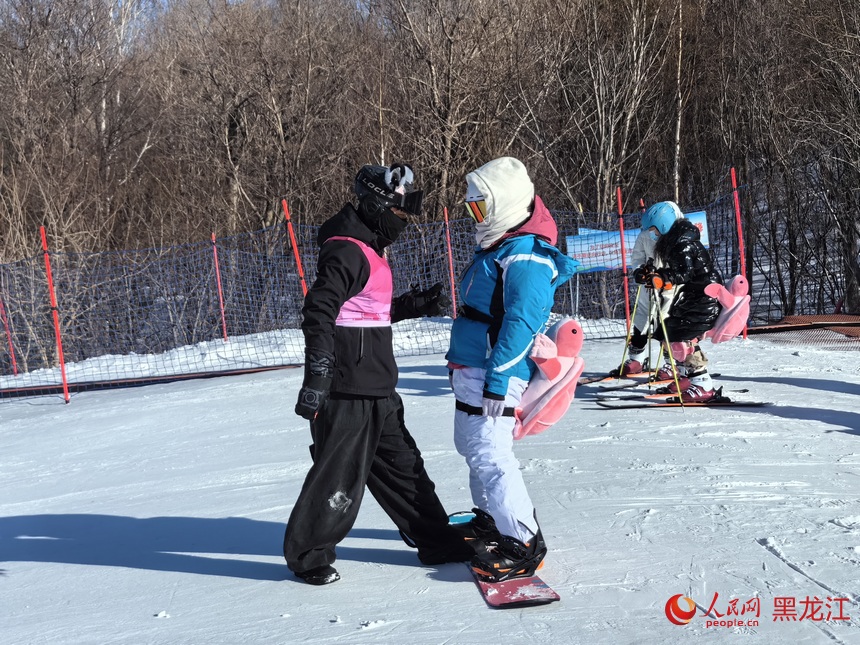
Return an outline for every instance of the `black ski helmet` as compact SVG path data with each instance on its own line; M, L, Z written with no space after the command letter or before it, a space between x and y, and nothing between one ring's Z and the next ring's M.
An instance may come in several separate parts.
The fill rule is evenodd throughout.
M411 167L405 164L397 163L388 167L376 165L366 165L362 167L356 176L354 184L354 191L359 200L360 208L373 221L377 220L384 210L396 207L414 216L419 216L423 199L423 191L413 190L414 176Z

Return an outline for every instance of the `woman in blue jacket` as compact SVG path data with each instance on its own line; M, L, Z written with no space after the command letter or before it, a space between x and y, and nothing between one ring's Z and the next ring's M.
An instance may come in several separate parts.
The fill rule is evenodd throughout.
M472 523L475 536L485 542L488 548L476 555L471 564L480 575L492 580L533 575L547 551L513 449L514 411L536 367L528 356L537 333L545 329L553 305L555 290L575 273L578 263L555 248L558 232L553 218L538 196L523 164L513 157L503 157L491 161L467 175L466 207L475 221L477 248L473 260L461 278L460 289L461 310L452 327L448 358L456 404L455 421L455 444L470 468L470 487L477 517Z

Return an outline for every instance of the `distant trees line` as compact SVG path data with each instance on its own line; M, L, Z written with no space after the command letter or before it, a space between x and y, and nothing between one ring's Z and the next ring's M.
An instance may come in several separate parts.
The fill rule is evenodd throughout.
M706 204L725 188L729 166L738 168L741 183L758 185L743 208L751 235L773 247L775 256L804 248L810 227L826 230L842 261L832 270L844 277L849 298L857 300L858 216L860 201L860 2L847 0L379 0L5 0L0 11L0 264L33 255L39 248L38 227L46 224L55 251L87 251L169 245L258 229L281 219L280 199L285 196L298 222L318 223L349 197L353 175L364 162L410 161L427 193L425 221L460 203L465 173L491 158L507 154L523 159L550 207L613 214L616 185L622 187L630 211L640 200L677 199L683 206ZM778 225L766 213L779 211Z

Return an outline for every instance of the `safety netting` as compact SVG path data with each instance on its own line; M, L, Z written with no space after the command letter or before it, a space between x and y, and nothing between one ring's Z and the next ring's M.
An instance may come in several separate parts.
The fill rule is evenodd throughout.
M0 397L91 389L294 366L303 363L304 343L300 327L304 290L313 283L316 267L318 226L296 225L286 221L264 230L173 247L84 254L42 251L30 258L0 266ZM575 316L581 323L587 338L624 337L630 301L634 300L636 285L626 279L621 259L621 223L627 231L625 244L632 247L642 214L638 212L623 215L556 211L560 250L581 260L584 270L556 291L554 314ZM443 318L404 321L394 325L396 351L399 356L446 352L451 319L456 315L458 277L474 256L475 242L472 220L461 218L410 226L388 252L397 295L415 285L426 288L440 281L452 293L454 304ZM730 194L702 209L710 251L725 277L737 274L739 259L735 215Z

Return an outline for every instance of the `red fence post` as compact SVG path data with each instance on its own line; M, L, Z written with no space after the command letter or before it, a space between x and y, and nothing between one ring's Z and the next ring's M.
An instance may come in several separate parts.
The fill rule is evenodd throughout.
M221 317L223 338L225 342L229 342L228 338L223 297L222 283L221 279L217 248L216 237L214 231L211 236L213 248L213 258L215 270Z
M746 266L745 250L743 236L741 214L738 190L737 187L736 172L733 166L730 171L733 194L735 210L738 241L738 248L740 263L740 273L748 282L751 296L751 281L747 275ZM744 325L743 338L747 339L747 325Z
M41 225L40 230L46 270L46 274L49 292L50 306L53 316L54 329L62 380L64 399L67 404L70 399L66 374L58 310L53 281L45 228Z
M456 297L455 280L453 264L453 260L451 240L449 224L448 210L445 206L443 210L446 235L449 272L451 299L453 311L452 315L453 319L457 319L457 310Z
M621 253L625 303L625 314L627 327L629 330L631 325L630 312L629 283L626 256L626 250L624 224L624 219L622 210L622 197L620 185L616 192L621 244Z
M6 312L2 299L0 297L0 319L2 322L7 339L8 347L12 365L14 377L18 375L18 371L11 331Z
M289 235L293 249L302 288L303 296L307 296L307 288L299 251L290 216L287 204L286 199L282 199L282 207L284 211L288 229Z

